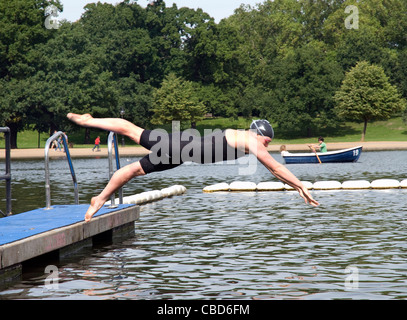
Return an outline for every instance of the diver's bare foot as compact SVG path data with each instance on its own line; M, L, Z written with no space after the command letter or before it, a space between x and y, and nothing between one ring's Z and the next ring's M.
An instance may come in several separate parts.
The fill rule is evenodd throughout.
M92 218L95 213L103 206L105 202L104 201L100 201L97 197L93 197L91 200L91 203L85 215L85 222L89 222Z
M81 126L87 127L89 120L93 119L93 117L89 114L83 114L83 115L72 113L68 113L67 116L68 119Z

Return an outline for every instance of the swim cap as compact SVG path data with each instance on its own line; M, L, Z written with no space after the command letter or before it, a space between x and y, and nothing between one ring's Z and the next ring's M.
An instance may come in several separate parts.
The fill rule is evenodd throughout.
M270 137L272 140L274 137L274 131L271 125L268 121L263 119L264 120L253 120L252 124L250 125L250 129L252 129L256 130L257 134L264 136Z

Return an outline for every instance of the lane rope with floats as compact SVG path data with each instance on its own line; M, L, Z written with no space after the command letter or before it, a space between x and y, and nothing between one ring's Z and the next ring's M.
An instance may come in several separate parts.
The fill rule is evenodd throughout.
M318 181L313 183L308 181L301 181L309 190L347 190L386 189L407 189L407 178L401 181L394 179L378 179L371 182L363 180L354 180L341 182L337 181ZM257 184L253 182L247 182L235 181L229 184L227 183L220 183L204 187L202 191L206 193L217 192L252 192L275 191L289 191L295 189L290 186L281 182L261 182Z

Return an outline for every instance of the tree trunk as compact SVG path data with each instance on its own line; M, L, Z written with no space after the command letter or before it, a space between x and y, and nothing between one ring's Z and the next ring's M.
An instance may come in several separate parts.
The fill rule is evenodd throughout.
M50 129L49 136L52 136L55 132L56 130L57 132L57 128L56 126L52 121L50 124Z
M5 126L9 127L10 131L10 145L11 149L17 149L17 138L18 128L18 124L11 122L5 124L7 125Z
M312 129L309 127L308 126L306 130L307 132L306 134L308 138L312 137Z
M364 122L364 127L363 129L361 141L364 142L365 140L366 133L367 127L368 119L365 119Z
M84 144L89 144L90 142L90 128L85 128L85 131Z

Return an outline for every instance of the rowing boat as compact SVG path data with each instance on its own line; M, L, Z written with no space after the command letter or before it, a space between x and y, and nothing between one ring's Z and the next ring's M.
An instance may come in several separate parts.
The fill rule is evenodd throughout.
M323 163L333 163L350 162L354 162L358 161L362 151L362 146L357 147L327 152L323 153L317 152L318 158L315 153L291 153L285 152L282 156L286 164L311 163L319 163L318 156L322 164Z

